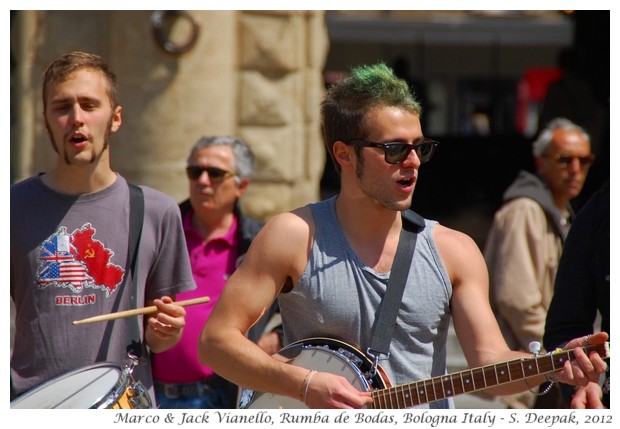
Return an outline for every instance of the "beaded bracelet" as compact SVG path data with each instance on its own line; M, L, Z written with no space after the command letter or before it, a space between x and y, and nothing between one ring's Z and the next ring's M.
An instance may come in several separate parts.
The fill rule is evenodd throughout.
M547 378L547 382L550 383L541 391L537 392L533 390L532 389L527 383L527 379L524 379L524 383L529 391L537 395L538 396L542 396L549 392L552 387L554 383L554 380L550 378Z
M543 396L550 391L555 381L557 381L556 377L554 372L549 374L545 374L545 378L546 378L549 384L541 391L535 392L537 391L532 390L528 384L526 379L524 379L524 383L529 391L539 396ZM541 343L536 341L534 341L529 343L529 349L533 356L535 357L540 355ZM554 352L548 352L551 354L557 352L557 348Z

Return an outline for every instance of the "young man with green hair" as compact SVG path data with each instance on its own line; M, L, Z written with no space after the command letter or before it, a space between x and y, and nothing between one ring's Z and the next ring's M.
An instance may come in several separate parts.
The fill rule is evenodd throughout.
M511 351L502 336L488 302L488 278L484 260L476 244L470 237L414 214L409 209L422 164L429 161L438 143L424 137L420 123L421 106L413 97L406 82L395 77L387 65L378 64L354 69L351 75L330 88L321 106L325 143L341 179L340 193L327 200L274 216L259 233L241 265L231 277L201 335L199 353L201 360L223 376L242 386L299 401L292 406L316 408L406 407L412 395L424 396L426 406L434 408L452 408L450 385L443 385L445 398L420 388L406 396L402 404L381 402L373 388L354 388L351 379L328 369L286 363L263 352L243 335L276 298L280 301L285 345L318 336L356 345L362 350L370 348L374 321L387 286L402 228L417 236L414 256L411 261L402 299L400 300L388 358L379 362L393 385L442 376L446 373L446 353L448 329L451 317L469 365L475 367L532 355ZM573 384L584 384L599 377L607 365L597 353L589 357L580 349L575 351L575 360L556 373L559 380ZM495 394L513 393L544 382L543 375L536 375L525 383L521 380L493 388ZM592 345L604 342L608 335L601 333L588 339ZM567 343L567 349L585 344L582 337ZM317 347L316 355L326 351Z

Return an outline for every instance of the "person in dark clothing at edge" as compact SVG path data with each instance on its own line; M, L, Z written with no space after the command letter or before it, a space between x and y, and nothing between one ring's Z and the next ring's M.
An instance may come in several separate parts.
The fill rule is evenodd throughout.
M600 314L600 329L610 334L610 184L608 180L600 190L596 192L578 213L567 237L555 280L554 294L548 311L543 342L546 349L551 350L562 346L576 335L589 335L594 333L597 310ZM610 364L608 369L602 388L598 383L590 382L586 387L576 387L560 384L566 401L570 403L570 408L610 408Z

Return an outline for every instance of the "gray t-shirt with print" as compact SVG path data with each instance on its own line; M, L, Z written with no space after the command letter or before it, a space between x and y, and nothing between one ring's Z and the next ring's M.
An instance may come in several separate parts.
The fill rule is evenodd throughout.
M178 207L172 198L151 188L144 187L145 212L137 265L137 303L131 304L133 282L127 266L129 227L129 188L124 178L119 176L114 183L102 191L76 196L58 193L45 186L39 177L29 178L11 187L10 292L16 307L15 342L11 359L11 383L16 395L69 371L88 367L100 361L125 367L130 361L127 352L137 321L143 338L143 316L118 319L114 321L75 325L73 321L108 313L144 306L146 301L195 288L187 252ZM152 385L149 359L142 363L133 373L150 390Z

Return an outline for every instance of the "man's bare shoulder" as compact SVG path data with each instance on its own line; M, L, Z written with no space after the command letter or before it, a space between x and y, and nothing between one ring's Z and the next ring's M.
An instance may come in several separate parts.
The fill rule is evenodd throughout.
M305 206L294 210L280 213L275 215L271 218L267 222L257 238L268 243L279 243L278 245L286 244L286 247L297 246L301 246L306 247L314 232L314 222L312 213L309 207Z
M438 224L433 228L433 237L436 244L442 253L449 254L455 252L469 252L474 251L479 252L479 248L473 239L468 235L460 231Z
M448 271L454 290L465 290L462 286L467 285L467 291L472 287L476 289L488 287L487 272L481 250L476 243L469 235L457 230L437 225L433 232L435 242L447 271ZM482 292L485 296L487 292Z
M311 210L308 206L303 206L290 211L280 213L273 216L266 224L272 228L284 228L288 230L306 229L312 226L314 222Z
M447 240L451 241L453 240L457 242L463 241L468 242L473 240L470 236L463 232L440 224L436 224L433 230L435 240Z
M253 270L249 277L256 279L260 273L268 273L268 277L274 277L274 284L280 286L284 284L287 279L292 279L295 284L306 265L311 247L314 228L311 211L305 208L295 210L274 215L261 230L253 242L242 266L244 273L248 270Z

